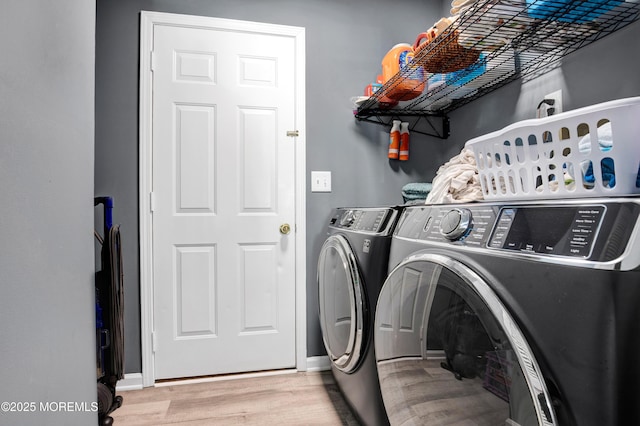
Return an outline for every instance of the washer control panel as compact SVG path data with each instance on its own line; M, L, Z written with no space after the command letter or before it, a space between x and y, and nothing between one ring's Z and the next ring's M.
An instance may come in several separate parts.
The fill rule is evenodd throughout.
M508 205L485 203L458 205L431 205L407 207L403 212L395 233L397 237L466 247L549 256L569 257L604 261L614 259L623 253L633 230L640 217L640 203L623 201L614 202L606 200L598 202L590 204L580 204L572 202L541 204L527 203Z
M526 207L505 207L500 210L496 225L489 242L489 247L493 248L542 254L550 254L585 258L591 255L594 241L602 222L606 208L602 205L586 206Z
M424 206L407 208L403 213L396 235L407 238L437 242L446 242L464 246L479 247L485 246L497 214L497 209L490 206L486 207L480 205L463 207L451 206Z

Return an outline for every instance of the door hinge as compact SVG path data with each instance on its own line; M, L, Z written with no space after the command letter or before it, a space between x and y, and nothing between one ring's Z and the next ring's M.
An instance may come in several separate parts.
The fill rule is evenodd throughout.
M154 194L154 192L150 192L149 195L149 204L150 212L153 213L156 209L156 198Z
M154 354L157 350L157 344L156 333L155 331L151 333L152 345L152 351Z
M154 51L151 51L150 54L150 69L152 72L155 71L156 67L156 55Z
M287 131L287 133L286 133L288 137L298 137L299 135L299 131L297 130L289 130L291 131Z

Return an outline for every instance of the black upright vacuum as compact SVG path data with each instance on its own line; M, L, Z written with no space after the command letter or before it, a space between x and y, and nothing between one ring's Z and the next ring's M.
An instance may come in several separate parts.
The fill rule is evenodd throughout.
M93 231L101 246L100 255L101 270L96 273L96 298L95 302L96 314L96 355L97 377L97 393L99 425L113 425L113 419L109 414L121 406L124 398L116 395L116 382L124 378L124 298L121 241L119 225L113 225L113 199L109 197L95 197L93 206L104 205L103 236L97 231Z

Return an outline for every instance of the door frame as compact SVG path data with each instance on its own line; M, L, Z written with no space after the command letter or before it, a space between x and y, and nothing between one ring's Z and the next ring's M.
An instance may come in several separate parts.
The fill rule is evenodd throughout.
M306 201L305 76L305 28L228 19L157 12L141 11L140 58L139 129L139 210L140 232L140 283L142 382L143 387L155 386L155 377L153 347L154 320L153 315L154 298L153 287L153 237L152 162L152 102L153 30L156 25L164 25L194 28L224 29L237 31L280 35L295 38L295 57L294 61L296 70L295 91L295 129L282 130L297 130L298 134L293 142L295 146L295 220L294 232L296 246L295 255L295 304L296 370L305 372L307 368L306 297Z

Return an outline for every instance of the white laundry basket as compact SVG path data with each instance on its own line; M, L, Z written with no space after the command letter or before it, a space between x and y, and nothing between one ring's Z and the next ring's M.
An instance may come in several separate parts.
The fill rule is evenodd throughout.
M485 200L526 200L548 198L570 198L631 195L640 193L640 96L612 101L570 111L546 118L521 121L489 134L469 140L465 145L474 152L483 193Z

